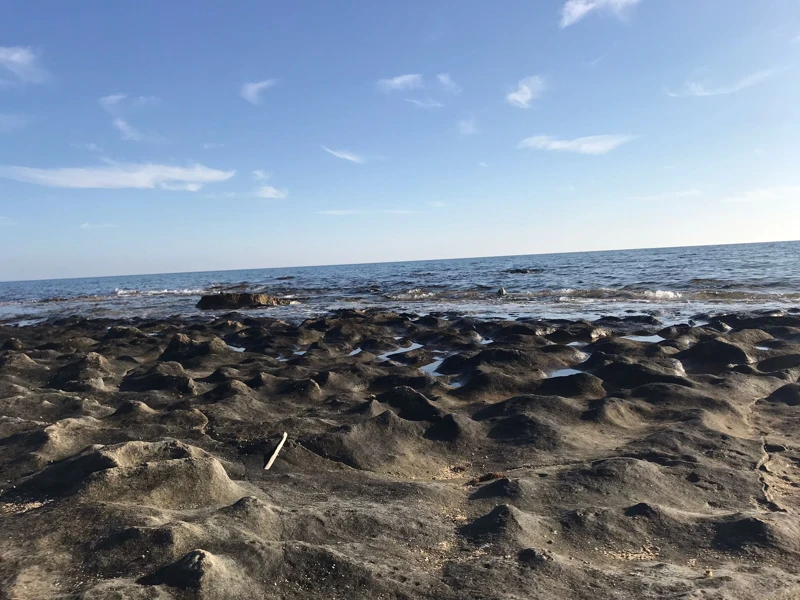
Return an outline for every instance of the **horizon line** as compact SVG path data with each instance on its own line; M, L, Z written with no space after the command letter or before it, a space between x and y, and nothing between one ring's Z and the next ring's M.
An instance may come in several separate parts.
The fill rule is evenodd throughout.
M67 281L85 279L106 279L124 277L136 277L182 275L192 275L208 273L288 269L336 267L424 262L466 260L477 259L510 258L528 256L544 256L585 253L625 252L632 251L677 249L686 248L698 248L720 246L793 243L800 242L800 238L793 240L782 240L755 242L737 242L721 244L717 243L688 245L627 248L616 248L596 250L580 250L557 252L543 252L527 254L494 255L484 256L464 256L458 257L364 262L282 266L188 271L182 271L155 273L136 273L109 275L90 275L73 277L24 279L10 280L0 279L0 284L41 282L46 281Z

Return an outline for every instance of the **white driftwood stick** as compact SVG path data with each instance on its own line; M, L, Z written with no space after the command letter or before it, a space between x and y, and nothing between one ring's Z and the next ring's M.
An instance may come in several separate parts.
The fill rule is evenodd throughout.
M275 461L282 448L286 441L288 437L288 433L284 432L282 439L277 446L270 459L264 468L265 470L269 470Z

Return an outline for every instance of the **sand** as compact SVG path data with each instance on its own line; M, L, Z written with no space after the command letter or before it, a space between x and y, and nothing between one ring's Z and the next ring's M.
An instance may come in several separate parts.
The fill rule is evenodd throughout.
M23 328L0 326L0 599L182 599L195 598L490 599L800 598L800 314L726 315L699 325L663 326L653 317L608 318L597 322L489 321L460 317L347 311L297 324L231 313L217 318L117 322L71 318ZM285 432L289 437L269 470L264 470Z

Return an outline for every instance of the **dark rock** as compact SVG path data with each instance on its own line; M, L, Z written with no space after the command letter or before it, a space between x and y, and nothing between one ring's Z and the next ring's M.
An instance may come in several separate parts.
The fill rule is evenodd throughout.
M202 296L196 307L202 310L220 310L250 308L278 306L290 304L290 300L277 298L264 294L242 293L220 293L218 294L208 295Z
M401 386L392 389L378 396L379 401L398 409L398 415L403 419L415 421L438 421L443 415L443 411L435 405L423 394L407 386Z
M736 344L724 340L720 338L714 338L707 340L698 342L693 346L675 355L678 358L703 364L721 365L736 364L746 364L754 361L743 348Z

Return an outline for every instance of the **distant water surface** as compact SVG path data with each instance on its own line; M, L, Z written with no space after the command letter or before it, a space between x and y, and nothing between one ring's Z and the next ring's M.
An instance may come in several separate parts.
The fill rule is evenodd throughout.
M667 322L684 320L700 313L766 309L788 309L800 307L800 242L773 243L574 253L350 265L204 272L16 282L0 282L0 319L24 323L44 318L76 314L106 318L151 317L200 314L195 305L200 295L217 291L263 291L297 301L289 306L252 311L295 321L335 309L375 307L419 313L456 311L477 316L511 318L527 316L540 317L587 318L632 313L657 315ZM507 296L497 297L498 288L505 288Z

